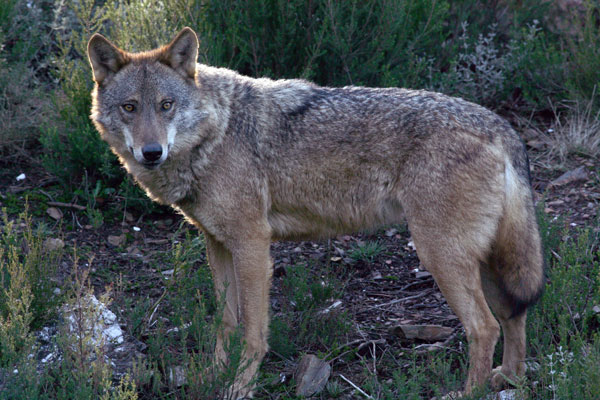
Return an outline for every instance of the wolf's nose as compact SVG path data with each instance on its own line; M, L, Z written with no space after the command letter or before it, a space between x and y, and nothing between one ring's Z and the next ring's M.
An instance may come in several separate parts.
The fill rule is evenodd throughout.
M158 143L154 142L143 146L142 150L142 154L145 160L150 162L154 162L158 160L159 160L162 155L162 146Z

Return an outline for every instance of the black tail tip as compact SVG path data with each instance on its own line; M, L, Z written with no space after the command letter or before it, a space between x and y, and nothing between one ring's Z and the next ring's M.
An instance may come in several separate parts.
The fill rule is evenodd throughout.
M511 319L519 316L523 314L527 309L529 307L535 304L539 300L543 293L545 284L545 278L539 288L535 291L533 295L525 299L520 298L511 293L505 290L505 294L508 296L512 312L510 316Z

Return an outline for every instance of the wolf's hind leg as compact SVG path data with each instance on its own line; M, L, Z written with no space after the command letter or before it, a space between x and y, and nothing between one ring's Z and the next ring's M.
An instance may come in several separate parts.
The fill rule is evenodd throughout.
M468 395L474 388L484 385L491 372L493 352L499 336L500 327L490 310L484 295L479 270L479 262L475 256L467 253L459 240L432 230L414 229L412 233L418 255L421 261L434 278L449 305L459 318L464 327L469 345L469 365L468 378L464 389Z
M502 365L493 370L491 378L491 384L494 389L500 389L506 385L506 379L512 379L520 377L524 374L524 364L526 353L526 318L527 312L523 311L519 314L513 317L513 304L501 288L498 278L488 264L481 266L481 273L485 296L488 303L500 322L504 338L503 354Z

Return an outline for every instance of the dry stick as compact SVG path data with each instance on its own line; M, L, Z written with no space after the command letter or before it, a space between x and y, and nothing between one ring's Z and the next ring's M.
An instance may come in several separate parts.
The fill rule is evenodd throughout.
M367 398L370 399L374 400L374 398L373 397L369 395L356 385L343 375L341 374L339 374L340 377L349 384L356 390L361 394Z
M453 333L440 344L432 343L434 344L422 344L415 347L412 349L418 354L426 354L434 350L439 349L443 349L457 353L461 355L461 352L449 347L450 342L456 338L460 331L455 329Z
M426 295L430 294L431 290L427 290L415 295L402 298L398 299L385 303L374 306L373 308L379 308L395 304L397 303L406 301L422 297Z
M51 202L46 203L50 206L69 208L75 209L81 211L86 210L86 207L76 204L71 203L67 203L51 201Z

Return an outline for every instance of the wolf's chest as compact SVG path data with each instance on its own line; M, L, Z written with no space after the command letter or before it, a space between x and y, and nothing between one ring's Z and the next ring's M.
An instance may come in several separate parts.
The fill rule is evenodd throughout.
M137 170L132 173L135 179L151 198L159 203L172 205L184 198L191 192L194 181L194 177L190 168L182 168L181 165L164 165L156 170Z

